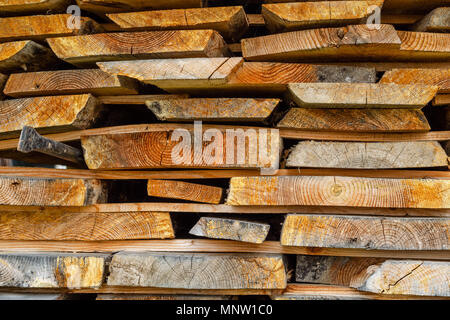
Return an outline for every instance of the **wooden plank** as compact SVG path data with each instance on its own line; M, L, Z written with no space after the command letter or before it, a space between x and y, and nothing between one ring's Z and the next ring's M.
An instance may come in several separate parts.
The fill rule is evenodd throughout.
M449 32L450 28L450 7L443 7L441 8L437 8L432 11L423 18L413 26L413 30L417 31L426 32Z
M216 204L220 203L221 199L222 199L223 189L218 187L172 180L148 180L147 191L149 196L165 198L181 199L196 202Z
M447 70L450 66L450 62L448 61L398 61L377 61L379 62L371 61L363 61L365 62L357 61L321 61L315 61L314 63L318 65L328 65L345 66L360 67L375 68L377 72L385 72L394 69L402 68L406 68L425 69L423 68L437 69L442 68Z
M227 205L314 205L337 206L369 207L414 208L446 209L450 208L450 181L425 179L421 180L413 179L391 179L340 177L332 176L326 177L284 176L282 177L240 177L231 178L227 201Z
M204 254L198 253L135 253L121 252L113 256L110 266L110 274L107 281L108 285L119 286L150 287L196 289L285 289L287 278L282 256L266 254L232 254L234 255L215 253Z
M372 267L365 272L354 278L350 286L359 290L377 293L429 296L437 296L450 297L450 292L449 284L450 282L450 263L446 262L413 260L400 261L392 260L388 260L380 264Z
M170 214L166 212L144 212L102 213L50 213L44 214L41 212L3 212L0 216L0 240L68 240L91 241L119 240L138 239L157 239L174 238L174 232L171 221Z
M0 72L10 72L20 70L31 71L44 70L54 65L58 60L54 55L52 51L41 45L32 41L14 41L16 42L0 43Z
M1 253L0 258L2 272L0 276L0 287L37 288L97 288L101 286L104 274L105 261L108 255L100 254L60 254L56 253L50 254L5 254Z
M235 122L239 121L248 122L265 122L280 102L280 99L262 99L240 98L187 98L183 99L147 100L146 105L156 116L159 120L166 121L191 121L195 120L216 121L230 121Z
M67 7L69 6L71 1L67 0L4 0L0 2L0 16L19 15L32 14L50 12L61 12L66 11Z
M5 95L17 98L23 97L47 95L77 94L90 93L97 96L138 94L138 86L136 81L126 77L111 75L103 72L97 69L84 69L82 70L64 70L40 72L14 73L10 76L4 90Z
M93 65L99 61L124 60L154 58L208 57L221 57L228 54L226 44L221 36L215 30L175 30L173 31L155 31L137 32L105 33L67 37L51 38L47 40L54 53L61 59L77 66L86 66Z
M273 4L262 4L262 14L266 23L266 26L272 33L321 27L340 26L344 26L350 24L363 24L368 17L374 13L368 9L372 6L382 7L384 0L374 0L370 1L336 1L304 2L279 3Z
M281 238L281 244L288 246L347 248L390 250L448 250L450 242L450 221L446 218L394 218L346 216L288 215L284 223Z
M59 206L82 206L94 204L100 202L105 202L107 196L105 188L101 181L90 179L62 179L40 178L2 177L0 180L1 187L0 200L0 204L7 205L14 205Z
M341 84L319 83L310 84L298 83L288 85L289 92L287 97L297 105L301 107L311 108L414 108L412 109L422 108L432 100L439 90L439 86L434 86L418 84L366 84L368 83L354 84L343 83Z
M3 92L4 87L6 82L7 82L8 78L8 76L0 73L0 100L3 100L4 97Z
M205 295L206 296L197 295L191 294L193 295L157 295L135 294L100 294L96 296L96 300L134 300L132 301L139 300L152 300L150 301L159 300L231 300L231 296L221 296L215 295L217 296Z
M0 42L23 40L27 40L42 41L49 37L67 36L79 34L93 33L101 31L101 27L93 20L87 17L80 17L80 28L71 28L68 24L72 16L69 14L56 14L52 15L39 15L15 17L0 18Z
M190 8L199 7L203 7L205 0L132 0L75 0L81 9L99 14L115 12L123 12L140 10L145 9L151 10L164 9Z
M405 109L357 109L353 108L335 109L292 108L288 112L277 125L278 128L282 128L302 130L332 131L375 132L419 132L428 131L431 129L426 117L421 110Z
M24 125L36 128L41 133L58 132L76 129L85 129L91 126L101 111L101 107L96 99L90 94L84 95L54 96L27 98L0 101L0 112L4 120L0 130L0 135L1 139L13 138L18 136Z
M428 85L439 86L439 93L450 93L450 68L430 69L408 69L393 69L385 73L381 79L380 83L412 84L421 84Z
M249 24L250 27L265 27L265 22L263 16L260 14L247 14L247 17Z
M252 222L231 219L227 219L211 217L201 217L193 228L189 232L190 234L215 239L225 239L253 243L263 243L267 236L270 228L269 224L256 223Z
M70 300L70 296L64 294L60 294L56 293L54 294L48 293L50 294L41 293L43 294L23 293L5 293L1 292L0 295L0 299L1 301L10 300Z
M225 7L195 8L166 10L106 14L106 16L122 28L126 30L159 30L202 29L213 29L220 33L224 38L229 40L238 41L247 30L249 25L243 6L229 6Z
M305 141L301 141L291 149L285 166L290 167L342 168L355 169L383 169L406 168L415 168L446 167L448 164L446 153L438 142L385 142L377 143L343 142Z
M433 103L432 101L433 106L450 105L450 94L444 94L440 95L438 95L433 99Z
M153 94L148 95L128 95L106 96L99 96L98 99L101 104L129 105L145 105L147 100L158 100L156 101L171 99L184 99L189 97L186 95L181 95L159 94L161 95Z

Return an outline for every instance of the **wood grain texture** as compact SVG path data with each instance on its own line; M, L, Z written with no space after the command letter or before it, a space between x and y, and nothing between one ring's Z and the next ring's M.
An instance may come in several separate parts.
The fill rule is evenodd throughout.
M77 66L93 65L99 61L163 58L198 57L221 57L228 54L226 44L221 36L215 30L175 30L171 31L157 31L135 32L109 33L53 38L47 40L54 53L61 59Z
M138 86L135 80L120 76L116 76L105 73L97 69L83 69L81 70L65 70L38 72L16 73L10 76L4 90L5 95L17 98L23 97L47 95L76 94L81 94L90 93L97 96L138 94Z
M450 182L446 180L416 179L390 179L325 176L321 177L293 176L284 176L282 177L255 177L231 178L227 204L232 205L313 205L363 207L404 208L446 208L450 208Z
M439 86L439 93L450 93L450 68L430 69L420 69L414 68L410 69L404 68L406 69L393 69L385 73L381 79L380 83L412 84L421 84L428 85Z
M101 31L101 27L93 20L87 17L80 17L80 28L68 28L68 22L71 18L71 14L56 14L54 15L41 15L14 17L0 18L0 42L14 41L19 40L27 40L42 41L49 37L67 36L79 34L93 33Z
M148 180L147 188L147 192L149 196L164 198L169 198L186 200L196 202L219 204L222 198L223 189L218 187L172 180Z
M140 95L128 95L106 96L101 96L97 99L103 104L127 105L145 105L147 100L154 100L161 101L159 100L178 99L185 99L189 96L185 94L176 95L166 94L144 94Z
M45 206L82 206L89 205L101 202L105 202L107 196L105 187L99 180L89 179L62 179L40 178L0 177L0 204L5 205L19 205L24 206L28 205Z
M330 131L367 132L419 132L428 131L431 129L426 117L421 110L405 109L358 109L354 108L332 109L296 108L291 108L285 116L278 122L277 127L281 128L303 130Z
M59 254L55 253L45 254L11 254L0 254L0 287L37 288L67 288L71 289L84 288L97 288L101 286L103 280L105 263L107 255L101 254Z
M312 84L298 83L288 85L289 90L287 97L297 105L301 107L312 108L414 108L412 109L422 108L432 100L439 90L439 86L434 86L419 84L394 84L390 83L384 84L371 84L363 83L359 84L337 83L316 83Z
M387 250L448 250L450 246L450 221L446 218L396 218L345 216L313 215L288 215L284 223L281 238L281 244L288 246L347 248Z
M368 9L372 6L382 7L384 0L374 0L370 1L331 1L309 2L294 2L288 3L262 4L262 14L266 23L266 26L272 33L321 27L340 26L344 26L348 24L354 24L365 23L364 19L366 19L373 13Z
M121 286L150 287L197 289L285 289L287 278L282 256L278 255L244 254L221 254L181 253L176 254L170 253L129 253L123 252L114 255L110 265L110 274L107 281L108 285Z
M14 42L0 43L0 72L8 73L14 71L31 71L44 70L54 65L58 60L54 55L52 51L42 45L39 44L32 41L16 41Z
M432 11L424 17L413 26L413 31L428 32L450 32L450 7L443 7L441 8L437 8Z
M147 107L156 115L159 120L166 121L190 121L194 120L217 121L230 121L234 122L239 121L264 122L269 117L280 102L280 99L261 99L239 98L188 98L184 99L146 100Z
M70 4L71 0L2 0L0 3L0 16L19 15L31 14L51 12L64 12Z
M216 239L224 239L254 243L263 243L267 236L270 228L269 224L256 223L247 221L210 217L201 217L194 227L188 232L193 235Z
M201 29L213 29L220 33L224 38L238 42L241 37L248 29L248 21L243 7L239 6L230 6L226 7L193 8L185 9L163 10L122 13L107 14L107 17L117 24L123 29L142 30Z
M145 9L151 10L164 9L190 8L203 7L205 0L75 0L81 9L99 14L115 12L123 12L140 10Z
M390 294L397 295L395 294L426 296L437 296L450 297L450 263L446 262L413 260L387 260L387 261L369 268L358 276L353 278L350 286L359 290L377 293Z
M392 50L392 54L398 54L391 59L403 61L448 61L450 57L450 34L446 33L416 32L406 31L397 31L399 37L402 43L399 51Z
M5 139L15 137L19 135L21 129L26 125L34 128L41 133L55 132L59 132L77 129L85 129L90 127L94 122L101 111L101 107L96 99L90 94L84 95L52 96L16 99L0 101L0 114L4 121L0 127L0 138Z
M139 212L107 213L52 213L44 214L40 212L28 213L30 212L0 212L0 240L29 240L38 241L49 240L68 240L91 241L119 240L140 239L157 239L174 238L174 233L169 212L150 212L143 211Z
M341 168L356 169L379 169L412 168L446 167L448 163L446 154L444 150L438 142L388 142L376 143L342 142L306 141L301 141L292 148L287 159L286 166L291 167Z

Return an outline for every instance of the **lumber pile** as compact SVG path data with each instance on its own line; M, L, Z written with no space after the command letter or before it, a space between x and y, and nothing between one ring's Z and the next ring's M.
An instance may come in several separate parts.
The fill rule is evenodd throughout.
M0 251L0 300L95 298L99 300L224 300L263 295L275 300L371 299L382 300L450 299L450 0L221 1L187 0L144 1L106 0L16 0L0 2ZM79 5L81 15L78 20L66 8Z

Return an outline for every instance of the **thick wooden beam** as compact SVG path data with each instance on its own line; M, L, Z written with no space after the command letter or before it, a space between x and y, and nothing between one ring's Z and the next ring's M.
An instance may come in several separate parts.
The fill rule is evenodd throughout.
M54 96L27 98L0 101L0 112L4 118L0 131L0 139L5 139L19 136L21 129L25 126L33 127L41 133L58 132L76 129L86 129L92 125L101 111L101 107L96 99L90 94L84 95Z
M77 66L86 66L95 65L95 62L102 61L156 58L206 57L221 57L228 54L228 50L226 44L221 36L215 30L176 30L172 31L156 31L138 32L106 33L68 37L52 38L47 40L54 53L61 59Z
M443 7L441 8L437 8L432 11L422 19L413 26L413 30L417 31L426 32L450 32L450 7Z
M395 218L346 216L294 215L288 215L284 223L281 238L281 245L290 246L348 248L388 250L447 250L450 244L450 221L446 218Z
M414 108L412 109L422 108L432 100L439 90L439 86L434 86L418 84L371 84L363 83L359 84L337 83L318 83L312 84L297 83L288 85L289 91L287 97L299 106L309 108Z
M65 12L67 8L71 2L70 0L4 0L0 2L0 16L7 16L31 14L51 12Z
M330 131L359 132L419 132L428 131L431 129L426 117L421 110L405 109L359 109L353 108L335 109L291 108L288 112L277 125L278 128L305 130Z
M281 100L279 99L262 99L240 98L188 98L184 99L146 100L147 107L156 115L159 120L166 121L185 121L202 120L206 121L257 122L265 122L270 116Z
M58 60L54 55L52 51L41 45L32 41L19 41L3 43L0 43L0 72L9 72L21 70L22 71L31 71L44 70L53 66Z
M166 9L189 8L201 7L205 4L205 0L75 0L81 9L99 14L119 12L135 11L145 9L151 10Z
M430 69L409 69L406 68L402 69L393 69L385 73L381 79L380 83L412 84L419 84L428 85L439 86L439 93L450 93L450 68Z
M450 292L449 284L450 280L450 263L446 262L413 260L400 261L392 260L387 261L369 268L358 276L352 279L350 286L359 290L377 293L426 296L435 296L450 297Z
M42 41L49 37L67 36L79 34L93 33L101 31L101 27L93 20L87 17L80 17L80 28L69 28L68 22L71 18L71 14L58 14L54 15L38 15L18 17L14 17L0 18L0 42L14 41L19 40L27 40Z
M219 204L222 198L223 190L222 188L206 185L190 183L181 181L169 180L148 180L147 191L149 196L164 198L169 198L186 200L196 202Z
M67 288L71 289L84 288L96 288L100 287L103 281L106 255L102 254L60 254L54 253L52 254L0 254L1 269L0 280L0 287L37 288Z
M136 81L126 77L111 75L103 72L97 69L84 69L82 70L66 70L39 72L15 73L10 76L4 90L5 95L17 98L23 97L47 95L77 94L90 93L99 96L138 94L138 86Z
M25 206L29 205L44 206L85 206L101 202L105 202L107 196L105 188L101 181L90 179L63 179L41 178L1 177L0 182L0 187L2 191L0 194L0 204L5 205L16 205Z
M332 176L326 177L284 176L282 177L255 177L231 178L227 204L235 205L311 205L398 208L417 208L450 209L450 181L446 180L416 179L387 179L340 177Z
M235 41L238 41L247 30L249 25L244 9L240 6L229 6L227 7L193 8L185 9L165 10L107 14L107 17L117 24L123 29L128 30L150 30L213 29L220 33L224 38Z
M446 167L448 162L446 153L438 142L383 142L377 143L343 142L305 141L301 141L292 148L287 159L286 166L291 167L339 168L356 169L383 169L406 168L415 168Z
M210 253L206 254L196 253L133 253L121 252L113 256L110 266L110 274L107 281L108 285L119 286L150 287L196 289L285 289L287 278L282 256L266 254L216 254Z
M262 14L266 23L266 27L272 32L281 32L322 27L329 27L344 26L350 24L363 24L368 17L374 13L368 9L372 6L382 7L384 0L373 0L369 1L331 1L309 2L294 2L288 3L262 4Z
M188 232L193 235L216 239L225 239L245 242L254 243L263 243L267 236L270 228L269 224L256 223L252 222L237 220L220 218L210 217L201 217L194 227Z
M372 83L376 81L376 74L374 68L327 66L319 66L303 64L264 62L266 63L245 62L239 57L231 58L214 58L166 59L117 62L103 62L98 64L103 71L117 75L125 75L143 82L157 86L167 91L172 92L198 91L211 93L212 87L216 93L225 90L235 92L243 92L247 94L251 92L262 93L283 93L289 83L333 82L365 82Z

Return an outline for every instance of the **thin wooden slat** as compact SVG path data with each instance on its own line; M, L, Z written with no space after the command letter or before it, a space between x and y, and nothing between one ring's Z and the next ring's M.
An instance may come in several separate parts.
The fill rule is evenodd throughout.
M76 129L86 129L92 125L101 111L101 106L93 96L89 94L84 95L52 96L16 99L0 101L0 114L4 120L0 130L0 135L1 139L13 138L18 136L23 126L30 126L35 128L41 133L58 132Z
M110 265L110 274L107 281L108 285L119 286L150 287L196 289L285 289L287 278L282 256L266 254L237 254L229 255L225 254L177 253L131 253L123 252L114 255Z
M148 300L152 301L165 300L223 300L229 300L232 298L229 296L199 295L191 294L193 295L172 295L168 294L164 295L158 295L136 294L100 294L96 296L96 300Z
M450 93L450 68L430 69L408 69L393 69L385 73L381 79L379 83L386 83L409 84L421 84L428 85L439 86L439 93Z
M433 99L433 103L432 101L433 106L450 105L450 94L444 94L440 95L438 95Z
M123 12L140 10L145 9L151 10L164 9L190 8L203 7L205 0L75 0L81 9L99 14L115 12Z
M149 94L151 95L128 95L106 96L99 96L98 99L102 104L128 105L145 105L146 101L150 100L154 100L161 101L159 100L178 99L185 99L189 96L180 94L180 95L163 94L159 95Z
M64 12L70 4L71 0L4 0L0 2L0 16L18 15L33 14L37 13L56 12Z
M374 84L322 83L308 84L300 83L288 84L289 93L287 97L301 107L311 108L414 108L412 109L422 108L432 100L439 90L439 86L434 86L418 84Z
M43 293L39 294L39 293L35 294L31 293L8 293L4 292L6 293L0 293L0 299L1 301L10 300L69 300L71 299L70 295L62 294L55 293L55 294L48 293L48 294Z
M226 39L238 41L247 30L249 25L243 7L239 6L230 6L226 7L195 8L166 10L148 11L107 14L107 17L117 24L122 28L126 30L144 30L199 29L212 29L217 31Z
M68 240L91 241L119 240L140 239L157 239L174 238L174 233L169 213L165 212L149 212L143 211L141 212L105 213L52 213L44 214L37 212L33 213L27 212L2 212L0 216L0 240Z
M6 82L7 82L8 78L8 76L0 73L0 100L3 100L4 97L3 92L4 87Z
M0 42L23 40L27 40L42 41L49 37L68 36L78 34L93 33L101 31L101 27L93 20L87 17L80 17L80 28L70 28L68 21L73 17L69 14L57 14L53 15L40 15L17 17L0 18Z
M389 250L448 250L450 243L450 221L446 218L395 218L346 216L294 215L288 215L284 223L281 238L281 244L288 246L346 248Z
M304 130L354 132L419 132L428 131L431 129L426 117L421 110L405 109L358 109L354 108L348 109L325 109L303 108L291 108L288 112L277 125L278 128Z
M82 70L66 70L39 72L15 73L10 76L4 90L5 95L17 98L23 97L47 95L76 94L90 93L98 96L113 95L125 95L138 93L137 81L125 77L110 75L97 69L84 69Z
M216 204L220 203L222 198L223 190L222 188L212 186L204 185L172 180L148 180L147 188L147 192L149 196L164 198L182 199L197 202Z
M47 40L54 53L61 59L77 66L86 66L93 65L99 61L124 60L154 58L206 57L221 57L228 54L226 44L221 36L215 30L175 30L173 31L154 31L138 32L106 33L68 37L52 38Z
M450 209L450 181L445 180L417 179L393 179L359 178L328 176L321 177L295 176L284 176L282 177L255 177L231 178L229 192L226 204L231 205L314 205L337 206L370 207Z
M41 178L1 177L0 182L0 204L7 205L14 205L59 206L83 206L105 201L107 196L105 187L99 180L89 179L63 179Z
M448 165L447 156L444 150L438 142L390 142L372 143L348 142L301 141L292 148L287 159L286 166L291 167L341 168L356 169L383 169L445 167Z
M426 32L449 32L450 28L450 7L444 7L442 8L437 8L432 11L422 19L413 26L413 30L417 31Z

